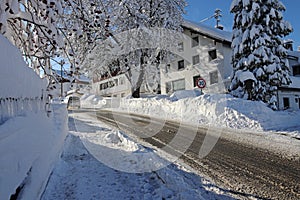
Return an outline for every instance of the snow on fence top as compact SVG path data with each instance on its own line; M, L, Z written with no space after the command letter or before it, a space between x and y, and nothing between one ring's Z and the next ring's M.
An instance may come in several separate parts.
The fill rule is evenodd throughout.
M11 98L32 98L41 97L43 92L44 92L47 85L47 81L42 79L31 69L27 65L23 59L20 51L7 40L4 36L0 35L0 69L0 99Z

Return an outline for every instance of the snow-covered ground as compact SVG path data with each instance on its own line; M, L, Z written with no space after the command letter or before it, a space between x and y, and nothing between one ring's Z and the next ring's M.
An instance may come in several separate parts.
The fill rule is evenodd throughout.
M26 115L15 117L10 119L0 126L0 199L9 199L14 194L19 195L19 199L39 199L40 196L47 182L49 176L61 153L67 131L67 117L66 106L62 104L53 104L50 115L48 117L45 112L27 112ZM19 194L15 193L18 187L22 190Z
M286 134L295 138L300 138L300 111L294 111L290 110L282 111L274 111L261 102L251 101L235 98L230 95L220 94L206 94L198 96L198 94L192 91L181 91L170 96L165 96L161 95L138 99L103 99L90 94L90 96L86 95L82 99L82 107L94 109L103 108L111 108L116 111L148 115L167 120L174 120L198 126L212 126L246 131L265 132L276 132L280 134Z
M155 150L137 143L123 133L117 130L113 130L101 123L94 117L84 113L74 113L70 114L69 125L70 134L67 138L63 153L61 160L56 167L51 177L47 187L42 197L42 200L64 199L106 199L110 200L119 199L184 199L188 200L197 199L233 199L228 191L218 187L207 180L197 175L193 170L181 163L177 162L159 170L138 173L141 166L147 171L148 164L154 163L164 165L167 161L157 155ZM126 156L123 157L114 157L116 152ZM146 152L153 152L151 159Z

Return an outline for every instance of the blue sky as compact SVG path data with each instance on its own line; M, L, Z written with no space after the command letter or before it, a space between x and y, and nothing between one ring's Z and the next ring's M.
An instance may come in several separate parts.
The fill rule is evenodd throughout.
M232 0L187 0L188 6L186 9L187 13L184 18L197 22L214 14L215 9L218 8L222 10L222 14L223 16L221 20L221 24L226 28L224 29L231 31L233 20L233 16L229 11ZM290 22L294 30L295 31L286 38L294 39L294 49L297 49L297 46L300 46L300 25L299 16L300 0L280 0L286 7L286 11L283 13L284 19ZM212 19L204 23L214 26L216 20Z

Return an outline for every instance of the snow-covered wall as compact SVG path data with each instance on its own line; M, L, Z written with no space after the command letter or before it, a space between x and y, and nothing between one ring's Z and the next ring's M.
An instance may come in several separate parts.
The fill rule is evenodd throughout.
M0 35L0 102L0 124L13 117L18 116L25 115L29 111L38 111L44 109L42 99L42 97L45 93L47 84L46 80L42 79L31 69L27 65L23 59L21 54L19 50L10 43L4 36Z
M27 65L23 59L21 54L19 50L10 43L4 36L0 35L0 61L1 59L0 66L0 98L14 97L15 98L25 97L29 98L34 97L41 97L42 93L45 92L45 89L47 82L46 80L42 80L31 68L27 67Z
M39 199L43 191L55 163L60 155L67 131L67 114L66 105L52 105L50 116L47 116L45 109L45 100L44 95L47 84L47 80L42 80L32 69L28 68L21 55L18 49L11 44L7 39L0 35L0 134L0 199Z

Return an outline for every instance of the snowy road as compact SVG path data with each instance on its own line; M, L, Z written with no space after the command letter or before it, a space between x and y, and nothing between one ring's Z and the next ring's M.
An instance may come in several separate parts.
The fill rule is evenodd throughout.
M102 158L108 157L113 160L114 158L105 153L108 148L110 152L117 151L118 153L127 152L125 159L121 161L121 165L129 167L136 167L134 160L132 159L127 160L127 155L134 154L138 154L141 160L149 158L143 158L145 152L154 150L143 146L135 142L119 131L111 129L97 120L91 113L81 112L69 113L69 135L66 140L63 153L51 176L41 199L44 200L107 200L130 199L134 200L171 199L179 200L218 199L231 200L235 195L213 184L206 179L197 175L194 170L182 163L174 163L156 171L140 173L129 173L114 169L99 161L96 154L89 151L96 149ZM93 143L94 149L90 149L89 144ZM157 161L152 157L153 161ZM87 138L90 143L87 143Z
M241 142L228 136L232 135L238 138L239 136L229 132L228 130L223 130L221 137L209 155L202 159L199 159L198 153L207 129L203 128L199 128L197 134L191 146L181 158L194 168L198 170L201 174L205 174L213 179L218 184L228 188L233 192L239 195L240 198L277 199L300 199L300 168L299 151L300 145L299 140L276 136L275 139L267 135L255 133L251 133L247 137L251 137L250 142L241 140ZM151 130L146 129L150 122L148 117L143 117L135 115L129 115L113 112L103 111L96 113L99 119L112 126L116 126L129 133L132 133L138 136L143 136L143 140L150 143L158 148L162 148L172 141L178 131L179 125L173 122L166 122L163 126L159 120L151 119L151 123L155 122L158 126L162 127L159 133L153 136ZM177 154L176 149L181 148L179 143L171 145L167 149L170 154ZM188 127L183 127L187 134L193 129ZM241 135L247 133L237 133ZM182 142L186 139L182 137ZM148 135L152 137L144 137Z

